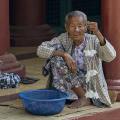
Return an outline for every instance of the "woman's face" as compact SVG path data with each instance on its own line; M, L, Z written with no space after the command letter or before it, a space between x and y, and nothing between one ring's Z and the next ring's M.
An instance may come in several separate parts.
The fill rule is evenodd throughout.
M79 42L77 41L81 42L82 41L84 37L84 33L86 32L86 25L84 19L83 21L83 17L79 16L80 17L76 16L78 17L71 17L68 22L66 26L66 30L68 33L70 37L74 42Z

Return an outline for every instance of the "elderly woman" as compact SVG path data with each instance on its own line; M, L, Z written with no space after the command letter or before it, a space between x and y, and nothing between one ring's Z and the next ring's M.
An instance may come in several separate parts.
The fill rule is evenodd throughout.
M66 15L65 22L65 24L66 32L54 38L50 41L43 42L38 48L37 51L37 55L42 58L49 58L47 61L46 65L44 67L43 72L46 76L49 72L50 73L52 80L52 86L55 88L65 92L69 93L70 97L68 98L75 101L68 106L72 108L81 107L90 104L91 102L95 105L99 107L106 106L111 106L111 101L109 96L106 82L104 76L102 66L102 61L110 62L111 61L116 57L116 52L112 45L110 44L102 34L98 28L98 26L96 22L89 22L87 21L87 17L83 12L79 11L72 11ZM90 32L94 34L89 34L88 35L87 30L92 31Z

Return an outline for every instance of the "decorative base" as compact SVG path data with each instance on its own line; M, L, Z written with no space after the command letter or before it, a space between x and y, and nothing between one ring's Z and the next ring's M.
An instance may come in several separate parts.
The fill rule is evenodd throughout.
M110 90L117 91L118 92L117 101L120 101L120 80L119 79L115 80L109 80L111 79L107 80L108 88Z
M1 55L0 58L0 71L2 72L6 72L10 73L11 72L16 73L21 77L25 77L25 66L21 64L21 63L17 61L15 56L13 54L9 53L7 54Z

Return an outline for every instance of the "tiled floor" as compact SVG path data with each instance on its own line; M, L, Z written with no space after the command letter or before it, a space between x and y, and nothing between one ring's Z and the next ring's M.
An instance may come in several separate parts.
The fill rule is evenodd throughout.
M70 109L66 107L64 109L60 114L58 114L51 116L43 116L33 115L25 111L22 106L19 100L18 101L17 100L15 101L8 102L3 104L6 105L10 105L8 106L0 106L0 120L17 120L15 119L20 120L34 120L32 119L37 120L70 120L69 118L77 116L76 117L82 116L80 117L94 114L96 113L99 112L109 111L117 108L120 108L120 103L116 103L111 107L113 108L97 108L94 106L88 106L77 109Z
M120 103L117 103L113 104L112 108L97 108L94 106L87 106L82 108L76 109L68 109L66 106L64 109L61 113L53 116L38 116L32 115L26 112L23 107L20 100L13 100L15 101L3 102L5 103L0 103L0 120L33 120L66 120L71 117L76 116L83 116L93 114L97 112L109 110L117 108L120 108ZM14 89L12 89L0 90L0 95L7 95L15 93L20 93L18 92L30 89L36 89L45 88L47 83L47 78L43 77L41 74L41 69L44 62L44 59L35 58L31 58L33 59L21 60L21 63L25 65L26 67L26 71L28 76L31 76L39 79L39 81L33 84L27 85L25 85L21 84L18 88Z

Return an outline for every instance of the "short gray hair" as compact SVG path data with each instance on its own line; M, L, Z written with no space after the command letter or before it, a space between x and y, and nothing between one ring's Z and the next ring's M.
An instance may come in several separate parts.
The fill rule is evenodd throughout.
M70 18L73 17L83 17L84 22L87 23L87 15L83 12L76 10L78 11L72 11L67 14L65 18L65 24L67 24Z

